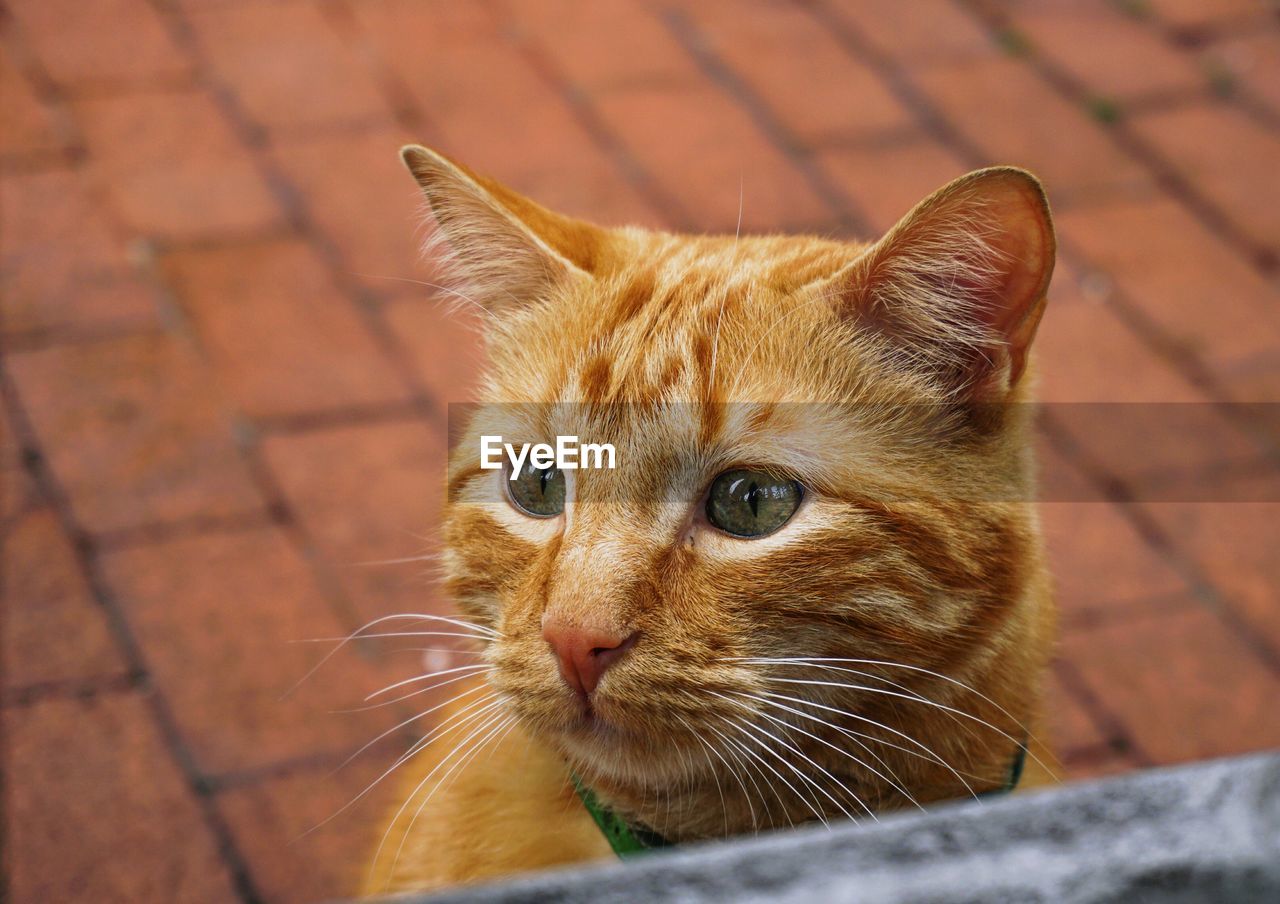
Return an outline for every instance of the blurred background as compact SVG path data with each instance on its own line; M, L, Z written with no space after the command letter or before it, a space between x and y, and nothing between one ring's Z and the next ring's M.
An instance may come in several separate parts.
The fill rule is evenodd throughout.
M395 153L407 141L431 144L557 209L602 222L732 232L743 196L743 228L874 237L931 190L980 164L1018 163L1043 178L1056 212L1063 251L1039 341L1044 399L1051 402L1194 406L1199 427L1117 448L1091 420L1048 416L1043 445L1046 525L1063 614L1061 648L1050 681L1049 731L1069 781L1280 745L1280 507L1273 477L1280 435L1264 404L1280 400L1280 16L1263 0L796 0L792 2L491 0L4 0L0 1L2 392L4 898L15 901L314 901L353 890L390 797L380 789L317 829L405 749L403 732L334 773L354 749L406 715L402 707L333 714L420 667L422 655L374 641L342 652L286 697L327 647L296 641L338 637L388 612L447 612L420 557L435 548L448 403L467 399L481 356L470 323L447 316L416 259L418 195Z

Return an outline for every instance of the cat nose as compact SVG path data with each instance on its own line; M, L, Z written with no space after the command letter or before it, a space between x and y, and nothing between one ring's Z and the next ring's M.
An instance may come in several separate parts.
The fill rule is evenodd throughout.
M606 670L619 661L636 642L638 631L626 634L604 629L563 624L553 620L543 620L543 635L556 657L560 674L569 687L585 697L593 693Z

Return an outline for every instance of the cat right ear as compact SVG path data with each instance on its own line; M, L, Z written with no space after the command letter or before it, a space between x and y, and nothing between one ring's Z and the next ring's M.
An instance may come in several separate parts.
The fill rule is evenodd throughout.
M994 401L1007 395L1024 373L1032 340L1044 310L1047 290L1054 267L1056 243L1048 205L1040 183L1027 172L1009 166L979 170L952 182L923 201L845 272L829 290L843 301L844 313L860 326L893 342L903 365L923 371L954 397Z
M517 309L547 298L555 287L568 281L588 279L600 243L599 228L551 212L497 182L477 174L430 149L412 144L401 149L401 158L422 189L433 229L428 241L429 253L444 267L450 290L495 314Z

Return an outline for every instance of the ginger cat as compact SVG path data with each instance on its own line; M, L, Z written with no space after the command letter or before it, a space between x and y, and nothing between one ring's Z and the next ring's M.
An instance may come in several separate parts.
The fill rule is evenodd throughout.
M474 663L432 740L406 762L404 799L378 849L366 893L427 889L612 855L610 846L573 789L571 773L623 822L674 844L873 813L1001 789L1029 744L1026 785L1048 780L1033 734L1055 617L1036 514L1029 414L1030 346L1046 302L1056 245L1046 198L1035 177L1011 167L975 171L929 196L875 244L805 237L687 236L630 228L608 229L558 215L432 151L408 146L402 156L423 190L453 294L484 309L490 365L481 401L450 461L445 522L447 587L463 616L453 627L437 619L422 630L459 630L474 638ZM617 445L617 468L570 471L524 463L514 474L479 467L482 434L535 443L569 435Z

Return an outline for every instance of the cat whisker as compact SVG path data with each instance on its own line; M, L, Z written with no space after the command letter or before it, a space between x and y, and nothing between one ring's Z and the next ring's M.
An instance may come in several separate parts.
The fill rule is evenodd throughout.
M803 664L829 668L838 671L849 671L854 674L867 675L872 673L853 670L845 670L826 664L835 663L877 666L902 669L918 673L941 680L972 693L1010 719L1021 730L1027 733L1028 739L1033 739L1030 731L1004 707L973 687L951 676L921 667L892 661L865 659L825 657L805 657L769 658L752 657L741 660L753 663L788 663Z
M401 687L459 672L492 671L495 667L486 663L464 665L427 674L416 676L399 681L373 692L364 698L366 702Z
M462 691L447 700L432 706L425 710L407 718L394 726L380 733L371 740L363 745L343 761L334 771L331 775L336 773L347 766L367 750L389 736L418 720L427 716L436 711L478 691L488 689L487 685L482 684L467 690ZM485 699L496 698L497 694L492 692Z
M421 749L423 739L419 739L410 749L393 763L390 767L371 782L347 803L298 837L302 838L319 829L349 809L366 796L380 783ZM390 729L380 734L348 757L331 775L343 769L361 754L383 739L420 718L481 688L477 688L457 695L452 699L407 719ZM431 737L432 733L442 728L455 717L499 696L495 693L490 693L487 697L471 702L454 716L432 729L425 737Z
M460 648L446 647L403 647L388 651L391 653L441 653L453 655L478 656L486 655L486 652L482 650L469 650Z
M363 633L369 629L386 622L396 620L425 620L440 621L494 638L501 637L501 632L491 628L451 617L424 613L399 613L384 616L374 619L342 638L330 638L308 639L298 642L332 642L338 644L330 651L293 685L281 695L281 699L287 698L312 676L334 656L354 640L380 636ZM443 634L439 636L456 636L480 639L474 635L456 634Z
M849 738L893 775L898 778L888 763L864 742L869 741L898 751L916 758L946 766L946 762L935 754L927 755L876 736L844 727L814 715L760 696L749 694L742 695L759 703L771 706L831 729ZM878 727L888 728L873 720L846 714L853 718L859 718ZM820 707L820 704L802 701L808 705ZM832 706L822 708L832 710ZM964 780L958 771L957 776Z
M782 810L782 814L790 827L794 827L794 822L791 818L787 807L782 804L782 799L775 784L761 768L762 758L737 740L715 731L729 746L743 755L755 774L759 775L770 791L766 795L749 772L748 775L760 793L761 800L764 805L771 824L773 823L772 809L769 805L770 800L777 801ZM770 771L788 787L792 787L770 767ZM728 719L723 720L727 728L731 725Z
M796 795L822 824L829 828L829 823L821 811L819 802L815 795L811 798L801 793L799 789L778 772L766 761L757 754L753 754L761 764L767 768L788 788ZM780 754L744 728L743 723L737 720L729 720L728 724L735 729L748 740L792 770L800 779L803 783L812 784L812 781Z
M746 766L728 743L728 739L713 726L708 725L709 730L715 733L726 744L724 753L731 757L755 788L767 813L771 818L771 813L768 809L765 797L753 775L747 771ZM731 773L737 780L744 793L744 797L753 822L753 830L758 833L762 822L757 818L751 796L737 771L730 768ZM727 761L722 754L721 759L729 766ZM712 744L711 749L720 755Z
M415 824L432 797L457 770L473 761L478 753L501 732L505 732L516 720L516 716L499 713L495 721L487 722L455 747L428 776L432 774L457 754L459 750L481 731L489 730L456 760L422 800L405 830L388 874L393 874L402 853L404 845L410 835ZM417 794L426 780L411 794L410 800Z
M793 659L780 659L756 660L754 664L761 664L767 661L771 664L792 666L800 668L826 669L859 676L878 681L903 692L920 702L931 702L927 697L910 687L877 674L863 670L841 668L824 664L816 661L799 657ZM945 713L953 722L960 726L972 737L976 736L972 726L950 713Z
M765 697L783 700L790 702L813 707L847 718L871 725L900 738L924 751L928 758L947 769L962 783L972 797L979 799L976 793L959 771L926 745L907 734L875 720L815 701L767 692L763 692ZM867 736L871 740L886 743L873 736ZM831 726L841 730L837 726Z
M677 714L676 718L700 744L707 762L708 768L712 775L721 802L724 821L724 836L728 837L729 833L728 822L728 813L726 800L718 778L716 764L710 759L713 752L728 769L728 764L723 759L682 716ZM747 792L744 785L742 789L745 797Z
M481 635L472 635L459 632L439 631L405 631L401 632L383 632L360 635L356 637L347 636L353 640L358 640L419 637L455 637L475 641L488 641L492 638ZM292 643L327 643L344 642L349 638L335 637L322 637L318 638L304 638L292 641Z
M422 694L482 674L482 671L475 671L448 679L435 685L402 695L393 699L375 704L340 710L331 711L331 714L342 715L360 713L395 705ZM472 665L473 669L485 668L487 670L492 670L492 666L481 667Z
M484 717L485 713L502 703L498 700L453 727L458 728L476 718L482 718L479 726L473 726L471 730L414 788L392 818L375 851L371 865L374 869L380 861L388 836L413 801L434 775L474 738L494 724L511 717L501 711ZM403 832L400 845L387 876L393 875L405 842L411 833L412 824ZM414 747L419 751L426 748L420 743Z
M854 800L874 821L878 821L869 806L835 776L795 746L782 738L776 736L762 726L746 721L745 726L761 733L800 758L824 775L842 791ZM745 709L754 716L763 714L747 704L716 694L729 701ZM819 787L823 794L830 800L850 819L857 819L824 790ZM772 720L785 728L794 727L776 719Z
M906 789L896 781L888 777L855 755L798 726L763 712L753 710L760 716L785 728L796 731L850 759L856 764L870 772L906 797L908 801L923 811L924 809ZM781 709L787 709L778 704L750 694L737 694L739 696ZM866 745L855 740L865 750L870 752ZM875 758L888 768L880 758Z
M997 726L977 716L959 709L916 695L909 695L883 689L840 682L825 682L812 679L791 679L768 676L767 680L779 683L831 687L886 695L924 704L970 720L991 730L1019 747L1025 746L1024 741L1015 737ZM1044 764L1031 754L1038 764L1047 769Z

